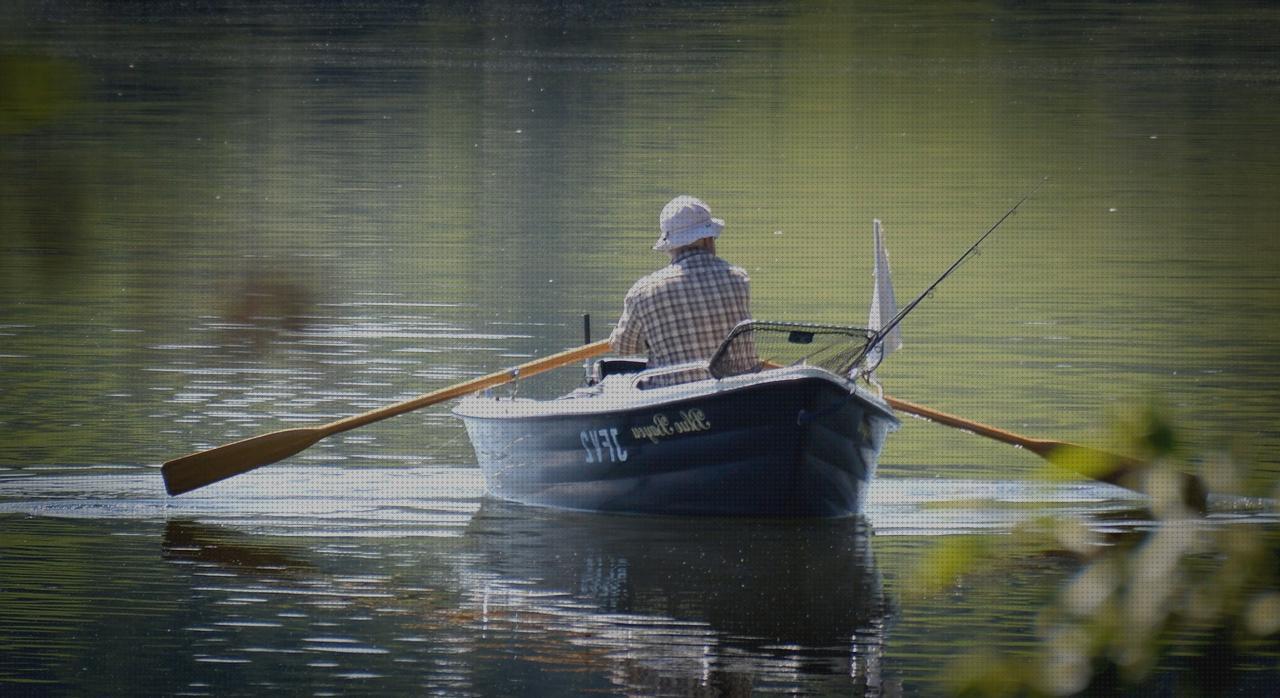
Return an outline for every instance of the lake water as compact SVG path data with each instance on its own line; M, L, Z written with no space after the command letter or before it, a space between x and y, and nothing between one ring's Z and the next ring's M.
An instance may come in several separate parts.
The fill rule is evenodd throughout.
M884 221L899 300L912 299L1014 203L1046 177L1046 184L904 324L905 347L878 370L888 393L1019 432L1125 450L1114 425L1153 401L1175 422L1186 454L1231 453L1250 468L1230 489L1270 496L1280 475L1280 241L1279 10L1266 4L1018 7L998 4L578 3L98 3L17 1L0 10L0 690L102 694L370 693L739 695L757 692L894 695L945 691L949 663L975 648L1018 657L1037 642L1037 612L1080 567L1018 533L1042 517L1079 519L1096 532L1149 530L1156 524L1129 492L1087 482L1045 480L1038 458L980 438L911 419L887 444L865 522L697 522L534 513L485 500L466 432L444 404L336 437L284 462L174 500L164 496L155 466L172 457L269 430L350 416L581 343L582 313L603 337L632 281L665 261L652 250L658 210L674 194L695 193L729 222L718 249L750 272L757 318L862 324L871 295L871 220ZM913 572L939 540L1000 540L1008 564L931 595L913 592ZM1220 499L1207 525L1276 534L1270 506ZM1246 694L1276 676L1275 652L1250 653L1229 664ZM574 369L529 381L520 394L559 394L580 382ZM1157 695L1187 669L1173 660L1147 686Z

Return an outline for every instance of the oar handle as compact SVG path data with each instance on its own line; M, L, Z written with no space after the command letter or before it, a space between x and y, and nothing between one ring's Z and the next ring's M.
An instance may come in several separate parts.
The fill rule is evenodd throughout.
M1026 449L1043 456L1057 446L1059 442L1031 438L989 425L966 419L884 394L885 401L896 410L921 417L945 425L965 430L989 438Z
M607 353L610 347L608 340L601 340L573 349L567 350L513 367L494 372L468 381L431 392L410 400L338 420L318 427L326 436L352 429L438 403L443 402L515 380L525 378L575 362Z
M608 340L602 340L447 387L416 398L315 427L295 428L269 433L180 457L165 463L162 468L166 488L170 495L181 494L286 458L308 448L325 437L520 378L527 377L577 361L607 353L609 349Z

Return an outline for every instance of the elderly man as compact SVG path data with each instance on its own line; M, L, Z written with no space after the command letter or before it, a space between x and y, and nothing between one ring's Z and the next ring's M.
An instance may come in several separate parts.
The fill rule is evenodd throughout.
M637 281L625 296L623 313L610 338L611 349L619 354L647 354L649 369L708 359L733 327L749 317L749 280L745 271L716 256L715 241L724 227L724 220L713 218L707 204L691 196L678 196L665 206L660 215L661 236L652 249L669 254L671 264ZM735 373L753 369L757 363L752 342L735 342L728 356L728 369ZM705 371L684 371L651 378L644 387L659 387L705 378Z

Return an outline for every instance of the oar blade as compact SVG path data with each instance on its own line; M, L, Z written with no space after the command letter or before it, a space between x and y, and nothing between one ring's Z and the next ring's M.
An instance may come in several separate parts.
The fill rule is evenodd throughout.
M185 456L167 462L161 467L166 490L171 495L178 495L283 459L306 449L327 435L325 431L315 428L296 428L265 434Z
M307 448L326 436L358 427L523 377L527 377L577 361L606 353L609 349L608 339L531 361L516 367L476 378L405 401L316 427L284 430L247 439L169 461L161 468L169 495L178 495L286 458Z
M1146 492L1146 477L1150 471L1149 464L1134 458L1094 448L1061 441L1032 438L946 413L884 394L885 401L896 410L911 414L948 426L960 429L1028 450L1044 458L1057 468L1139 492ZM1183 503L1192 510L1202 512L1207 509L1207 489L1199 477L1186 473L1179 473L1176 477Z
M1166 474L1162 480L1151 481L1153 470L1151 464L1138 459L1072 443L1060 442L1051 442L1052 446L1041 452L1042 456L1056 467L1074 472L1099 481L1155 496L1156 485L1161 483L1169 489L1164 495L1177 499L1190 510L1201 513L1206 512L1208 491L1203 481L1192 473L1171 472Z
M1111 484L1125 486L1135 489L1133 479L1136 474L1146 469L1146 464L1136 459L1090 447L1071 443L1056 441L1043 441L1047 445L1035 450L1048 461L1058 468Z

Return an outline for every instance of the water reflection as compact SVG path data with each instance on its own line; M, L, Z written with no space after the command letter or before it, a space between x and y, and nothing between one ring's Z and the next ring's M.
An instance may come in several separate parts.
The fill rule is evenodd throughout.
M230 569L259 574L276 572L305 571L315 568L312 564L297 553L285 550L277 545L266 545L252 535L219 526L214 526L187 520L171 520L166 522L162 542L163 557L167 560L220 566Z
M871 551L869 529L859 521L795 522L669 519L557 513L487 501L468 523L460 540L406 539L310 545L187 521L169 521L164 532L164 558L220 583L196 585L211 602L198 616L196 662L248 662L254 649L325 664L335 673L358 671L381 676L395 666L433 661L442 653L456 657L455 681L475 689L527 664L540 674L535 690L566 690L582 681L643 695L746 695L758 690L809 691L878 696L884 689L881 662L890 610Z
M647 693L677 688L692 695L709 686L728 689L794 686L818 677L852 677L855 686L867 692L880 687L880 664L888 609L865 526L857 521L786 523L775 522L614 517L534 511L488 501L467 528L480 562L471 571L470 602L480 606L482 623L521 625L531 616L574 637L574 644L605 652L613 677L631 689Z
M316 311L316 291L297 275L270 268L264 265L243 271L240 278L222 290L223 304L221 329L223 334L221 345L259 353L264 351L283 334L300 332L307 326L309 317L313 317Z

